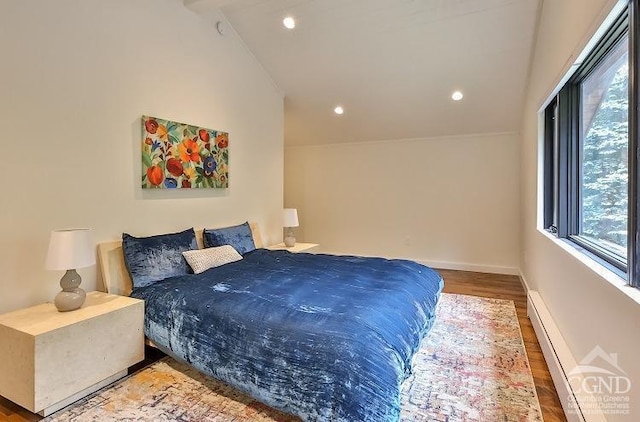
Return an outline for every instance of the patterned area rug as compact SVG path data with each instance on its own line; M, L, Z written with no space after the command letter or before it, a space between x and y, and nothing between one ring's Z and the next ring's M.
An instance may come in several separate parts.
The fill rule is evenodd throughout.
M437 312L436 323L414 359L414 374L403 383L401 422L450 421L542 421L539 405L525 351L513 301L448 294L443 294ZM198 421L247 422L300 421L294 417L274 410L219 382L204 376L187 366L166 357L119 382L50 416L46 421Z

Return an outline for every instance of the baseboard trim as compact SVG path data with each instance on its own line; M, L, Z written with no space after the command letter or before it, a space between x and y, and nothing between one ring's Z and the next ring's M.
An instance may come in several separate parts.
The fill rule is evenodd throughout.
M451 262L422 260L417 260L415 261L430 267L440 269L455 270L476 272L497 274L520 275L520 271L519 268L511 267L499 266L483 265Z
M354 253L356 256L383 257L390 259L406 259L437 269L455 270L475 272L512 275L521 276L520 268L514 267L465 263L463 262L455 262L420 259L405 256L389 255L376 255ZM320 246L319 251L321 253L340 255L354 255L353 251L347 251L326 249Z
M527 293L527 311L538 340L566 417L569 422L607 422L603 412L598 411L591 405L595 402L592 397L586 397L584 391L576 395L572 383L578 387L582 381L580 376L573 375L570 380L568 373L578 365L574 357L554 321L539 292L530 289Z
M519 276L521 284L522 285L524 290L525 290L525 294L529 295L527 294L532 290L523 273L520 270Z

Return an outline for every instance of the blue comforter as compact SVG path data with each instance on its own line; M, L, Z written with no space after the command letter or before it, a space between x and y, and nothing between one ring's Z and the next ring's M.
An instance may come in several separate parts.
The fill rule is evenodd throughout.
M397 421L400 413L400 385L411 371L411 359L434 320L436 306L443 284L441 277L434 270L411 261L339 256L303 254L258 249L245 255L243 260L208 270L201 274L175 277L135 290L131 295L146 301L145 334L168 354L247 393L270 406L301 417L304 421Z

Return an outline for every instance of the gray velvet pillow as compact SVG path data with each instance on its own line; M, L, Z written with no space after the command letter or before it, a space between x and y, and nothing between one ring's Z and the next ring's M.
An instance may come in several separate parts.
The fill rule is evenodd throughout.
M132 280L134 288L144 287L170 277L189 274L191 269L183 256L182 252L198 248L194 230L192 228L178 233L164 234L147 237L135 237L126 233L122 234L123 244L122 242L125 263Z

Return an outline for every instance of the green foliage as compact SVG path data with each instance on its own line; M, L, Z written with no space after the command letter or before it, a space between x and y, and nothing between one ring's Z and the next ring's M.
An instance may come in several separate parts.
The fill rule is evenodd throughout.
M143 170L146 171L146 168L151 167L152 163L149 153L148 153L145 151L143 151L142 156L142 161L144 166Z
M178 144L182 141L173 133L169 132L168 135L169 142L172 144Z
M614 75L609 86L605 87L606 91L583 140L582 154L582 213L581 217L582 225L581 233L604 242L613 249L621 253L625 251L627 244L628 173L628 67L625 63Z

